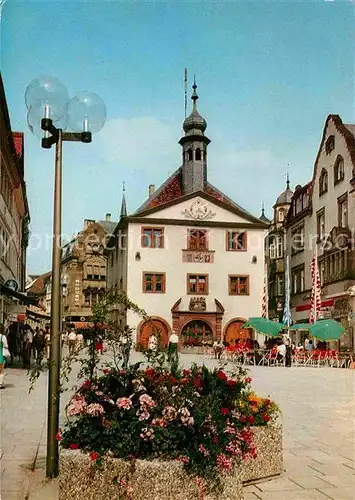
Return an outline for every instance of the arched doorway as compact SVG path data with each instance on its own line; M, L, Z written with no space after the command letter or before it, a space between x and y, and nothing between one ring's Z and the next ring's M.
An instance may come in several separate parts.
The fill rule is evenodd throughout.
M252 339L252 330L248 328L242 328L242 325L247 321L241 318L236 318L228 323L225 328L224 337L225 342L229 343L238 339L243 340Z
M167 323L161 318L151 318L151 319L143 321L138 328L138 344L141 349L147 349L150 336L153 334L160 339L160 347L167 347L168 344L169 332L170 329Z
M213 334L211 326L206 321L200 320L191 320L182 328L181 335L182 344L185 346L201 346L203 343L212 344L213 340Z

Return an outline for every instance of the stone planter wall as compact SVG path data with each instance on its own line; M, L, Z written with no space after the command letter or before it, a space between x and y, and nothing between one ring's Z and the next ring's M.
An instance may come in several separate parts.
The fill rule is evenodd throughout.
M249 458L243 462L242 473L242 480L244 483L257 481L279 475L283 472L283 458L282 435L282 426L280 421L270 424L264 427L253 427L252 430L254 434L254 440L257 452L257 459Z
M137 460L132 462L105 457L101 466L94 466L88 456L78 451L62 450L60 460L59 493L59 500L195 500L200 498L200 491L195 479L183 470L183 465L176 461L155 461ZM215 493L207 492L203 500L243 500L243 495L240 470L235 468L234 474L227 475L223 481L223 492ZM127 486L131 489L128 493ZM124 484L120 484L122 479Z
M183 465L176 461L157 461L136 460L131 462L113 458L105 457L101 466L97 466L92 462L87 454L83 454L80 450L62 450L60 455L59 500L195 500L200 498L200 491L195 479L184 471ZM283 470L282 429L281 423L277 422L263 427L253 427L255 444L257 451L257 458L244 461L241 468L236 468L233 473L223 478L224 493L206 492L204 500L239 500L243 499L242 483L256 482L281 474ZM124 485L128 485L132 489L128 495Z

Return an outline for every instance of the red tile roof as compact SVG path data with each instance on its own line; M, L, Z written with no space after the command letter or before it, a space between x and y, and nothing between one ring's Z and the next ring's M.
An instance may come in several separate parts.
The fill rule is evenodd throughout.
M40 295L44 293L45 291L45 280L51 276L51 272L47 272L39 276L30 287L26 292L30 295Z
M24 136L22 132L14 132L12 133L14 145L16 152L17 155L21 157L23 154L23 146Z

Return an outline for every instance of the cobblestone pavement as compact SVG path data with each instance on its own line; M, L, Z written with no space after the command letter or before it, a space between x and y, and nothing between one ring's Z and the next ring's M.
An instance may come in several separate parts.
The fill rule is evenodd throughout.
M339 369L313 368L251 367L254 389L262 395L268 395L278 403L283 413L285 472L281 478L245 488L245 500L292 500L311 499L355 500L355 371ZM5 381L6 389L1 392L1 500L57 500L58 496L56 481L35 487L43 477L45 462L47 379L46 375L40 377L33 392L28 394L29 383L25 370L7 369ZM193 362L204 362L211 367L217 362L192 355L183 355L180 360L186 366ZM67 395L61 401L64 406Z

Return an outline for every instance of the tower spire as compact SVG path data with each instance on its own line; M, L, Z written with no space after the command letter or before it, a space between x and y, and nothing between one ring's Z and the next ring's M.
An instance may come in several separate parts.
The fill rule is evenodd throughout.
M121 209L120 218L128 216L127 215L127 211L125 195L125 181L123 181L122 188L122 198Z
M264 202L263 200L261 207L261 216L264 217L265 217L265 209Z
M198 96L197 91L197 87L195 75L194 76L194 82L192 88L193 90L191 98L193 102L193 111L196 111L197 109L197 101L199 97Z
M287 164L286 179L287 190L288 189L290 189L290 185L289 172L289 164Z

